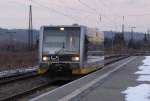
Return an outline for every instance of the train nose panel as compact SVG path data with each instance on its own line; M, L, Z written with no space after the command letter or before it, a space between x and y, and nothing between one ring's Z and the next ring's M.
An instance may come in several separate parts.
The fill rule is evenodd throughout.
M51 76L64 76L67 75L65 76L70 75L72 74L72 70L70 68L69 64L52 64L51 66L50 64L48 71L45 73Z
M52 62L59 62L59 56L50 56L51 63Z

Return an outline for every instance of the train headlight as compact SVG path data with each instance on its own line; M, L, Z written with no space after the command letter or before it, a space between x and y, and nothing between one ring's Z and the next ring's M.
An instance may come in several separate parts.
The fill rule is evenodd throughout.
M64 28L62 27L59 29L62 31L64 31Z
M45 56L41 59L43 59L43 61L48 61L49 59L49 58Z
M79 61L80 59L80 57L72 57L72 60L75 61Z

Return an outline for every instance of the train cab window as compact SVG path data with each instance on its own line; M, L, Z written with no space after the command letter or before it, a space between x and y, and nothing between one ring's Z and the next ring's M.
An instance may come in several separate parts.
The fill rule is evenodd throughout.
M75 53L79 52L79 50L80 44L79 46L80 40L80 29L78 28L60 28L62 29L58 28L45 28L44 30L43 45L43 52L50 54L63 53L61 54Z

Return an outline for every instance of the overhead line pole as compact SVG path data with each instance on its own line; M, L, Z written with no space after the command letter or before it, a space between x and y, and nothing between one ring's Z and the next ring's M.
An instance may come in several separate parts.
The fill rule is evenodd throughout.
M134 40L133 36L134 37L133 35L134 31L133 32L134 28L135 28L137 27L132 27L134 26L130 27L131 29L131 35L130 44L130 48L133 48Z
M150 31L148 27L147 31L148 41L150 41Z
M122 34L124 34L124 24L125 16L123 16L123 20L122 27Z
M137 28L132 26L131 29L131 39L133 42L134 37L133 39L134 28Z
M124 51L124 49L123 49L125 45L124 32L124 21L125 17L123 15L122 24L122 36L121 34L122 42L121 46L122 44L121 48L121 51Z
M28 47L30 51L33 47L33 31L32 18L32 5L30 3L29 8L29 22L28 35Z

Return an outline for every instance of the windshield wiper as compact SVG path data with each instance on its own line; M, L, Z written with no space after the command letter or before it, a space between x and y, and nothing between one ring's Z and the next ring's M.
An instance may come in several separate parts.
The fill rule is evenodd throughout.
M62 50L64 55L64 50L65 46L64 48L64 43L63 41L63 45L61 49L54 53L57 55L61 54L60 53L61 51L62 53Z
M57 55L59 55L61 53L63 53L61 52L65 49L63 48L62 48L54 53Z

